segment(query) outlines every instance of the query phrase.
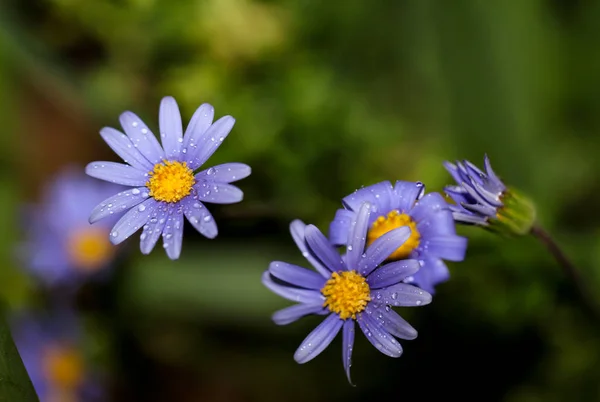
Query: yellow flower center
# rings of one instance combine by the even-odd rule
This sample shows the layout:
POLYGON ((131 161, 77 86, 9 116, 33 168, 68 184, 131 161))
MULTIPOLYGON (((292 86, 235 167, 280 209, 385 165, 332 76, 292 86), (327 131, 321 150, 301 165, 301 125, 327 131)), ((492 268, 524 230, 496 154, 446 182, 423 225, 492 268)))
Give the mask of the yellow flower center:
POLYGON ((336 313, 344 320, 349 318, 356 319, 356 314, 361 312, 365 309, 370 298, 370 288, 364 277, 355 271, 345 271, 341 272, 334 272, 321 290, 326 299, 323 306, 328 307, 331 312, 336 313))
POLYGON ((191 193, 192 187, 195 183, 193 171, 189 168, 185 162, 171 161, 165 161, 156 164, 151 172, 149 172, 150 178, 146 184, 150 195, 158 201, 173 203, 177 202, 191 193))
POLYGON ((46 378, 53 388, 57 391, 63 392, 75 390, 82 382, 84 374, 84 367, 82 357, 78 350, 71 346, 65 345, 54 345, 46 350, 43 359, 43 370, 46 378))
POLYGON ((420 242, 420 234, 416 228, 416 224, 409 215, 393 210, 386 216, 380 216, 372 225, 367 234, 367 245, 371 245, 375 240, 392 230, 405 226, 409 227, 411 231, 411 234, 407 241, 403 244, 390 255, 388 259, 393 260, 397 260, 409 257, 412 251, 418 247, 420 242))
POLYGON ((68 238, 67 249, 71 262, 78 268, 88 271, 93 271, 103 266, 113 257, 115 249, 108 239, 108 231, 99 227, 95 227, 89 226, 73 232, 68 238))

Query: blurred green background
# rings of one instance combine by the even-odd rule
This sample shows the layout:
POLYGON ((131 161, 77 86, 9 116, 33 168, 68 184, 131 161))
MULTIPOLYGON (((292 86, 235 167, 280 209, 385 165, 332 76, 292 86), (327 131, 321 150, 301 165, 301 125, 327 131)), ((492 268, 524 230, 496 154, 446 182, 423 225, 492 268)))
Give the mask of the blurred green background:
POLYGON ((453 278, 439 287, 431 306, 398 310, 420 333, 416 340, 403 342, 405 353, 399 360, 383 357, 360 334, 354 351, 353 378, 358 387, 350 388, 343 374, 340 339, 315 360, 301 367, 292 360, 293 351, 320 318, 311 317, 282 328, 271 323, 269 314, 288 304, 260 284, 260 274, 273 259, 304 264, 288 233, 288 223, 296 217, 326 230, 341 198, 357 188, 383 180, 421 180, 434 192, 451 182, 441 162, 466 158, 481 166, 485 152, 503 179, 529 193, 537 204, 541 224, 552 232, 581 270, 594 295, 600 284, 600 212, 596 206, 600 185, 600 0, 492 1, 379 0, 49 0, 45 1, 1 0, 0 5, 0 143, 1 257, 0 295, 12 308, 32 303, 36 291, 14 258, 15 244, 23 237, 17 212, 23 202, 39 199, 41 186, 66 164, 116 159, 97 133, 102 126, 118 127, 118 115, 126 109, 136 112, 153 128, 157 127, 159 99, 172 94, 179 102, 185 123, 201 102, 214 104, 217 116, 231 114, 238 120, 232 133, 209 163, 237 161, 252 165, 253 175, 240 183, 246 200, 231 206, 210 206, 221 228, 218 239, 207 240, 187 226, 181 260, 169 261, 160 246, 147 258, 136 251, 139 233, 127 241, 134 251, 117 268, 109 284, 84 286, 78 297, 78 308, 86 318, 89 363, 106 374, 110 401, 354 401, 459 398, 463 400, 525 402, 550 401, 600 401, 600 325, 585 314, 563 272, 534 238, 502 239, 475 228, 458 228, 471 241, 465 263, 448 263, 453 278))

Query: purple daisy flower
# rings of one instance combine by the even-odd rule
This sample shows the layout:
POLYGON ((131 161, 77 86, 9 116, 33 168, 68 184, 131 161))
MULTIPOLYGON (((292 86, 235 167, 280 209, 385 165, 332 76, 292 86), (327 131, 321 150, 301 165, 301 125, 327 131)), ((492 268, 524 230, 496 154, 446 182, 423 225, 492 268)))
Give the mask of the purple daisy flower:
POLYGON ((443 260, 462 261, 465 255, 468 239, 456 235, 454 222, 448 205, 439 193, 431 193, 424 195, 425 188, 421 182, 397 181, 394 186, 387 180, 358 190, 344 198, 342 202, 345 208, 339 209, 330 225, 329 236, 334 245, 347 245, 351 240, 348 236, 350 226, 363 202, 370 202, 374 207, 368 223, 367 238, 367 246, 388 232, 399 227, 407 227, 411 230, 409 239, 388 255, 388 260, 417 259, 422 269, 404 280, 408 283, 413 283, 430 293, 434 293, 434 286, 449 279, 449 272, 443 260))
POLYGON ((91 374, 86 365, 81 343, 81 329, 77 318, 71 310, 56 310, 44 314, 28 312, 20 312, 10 317, 9 321, 15 344, 34 387, 40 402, 76 401, 103 401, 101 388, 97 376, 91 374))
POLYGON ((25 228, 27 239, 20 247, 21 258, 30 272, 47 286, 72 285, 106 271, 114 259, 116 250, 110 243, 108 237, 114 219, 92 226, 88 221, 89 211, 102 200, 120 190, 120 186, 99 182, 84 175, 81 170, 70 167, 59 173, 46 189, 41 204, 27 207, 25 228))
POLYGON ((452 185, 446 186, 445 191, 456 204, 449 207, 451 208, 455 221, 463 223, 483 226, 503 233, 522 234, 528 233, 535 219, 535 209, 531 201, 513 189, 509 189, 495 173, 492 168, 489 158, 485 155, 484 161, 486 173, 482 171, 469 161, 458 161, 454 164, 446 161, 444 165, 458 185, 452 185))
POLYGON ((233 127, 235 120, 232 116, 225 116, 213 123, 214 109, 210 104, 203 104, 197 109, 183 134, 181 117, 175 98, 166 97, 160 102, 159 123, 162 146, 141 119, 131 112, 121 114, 120 121, 126 135, 112 128, 104 128, 99 132, 107 143, 127 164, 108 162, 92 162, 86 168, 86 173, 92 177, 132 187, 105 200, 92 211, 89 219, 92 223, 116 213, 127 211, 111 230, 110 239, 113 244, 119 244, 139 229, 143 227, 140 246, 142 253, 149 254, 162 234, 164 247, 169 258, 177 259, 181 252, 184 217, 206 238, 215 238, 218 232, 215 220, 202 202, 225 204, 240 202, 244 193, 231 183, 249 176, 251 172, 250 166, 239 163, 226 163, 196 172, 209 158, 221 144, 233 127))
POLYGON ((317 272, 284 262, 273 261, 262 277, 263 284, 273 292, 297 304, 279 311, 273 315, 274 322, 279 325, 289 324, 308 314, 329 315, 305 339, 295 353, 293 358, 300 364, 310 361, 322 352, 342 329, 343 365, 350 383, 350 368, 354 341, 355 321, 371 343, 381 352, 392 357, 400 357, 403 350, 396 338, 413 339, 417 337, 417 331, 394 311, 389 306, 420 306, 430 303, 431 295, 418 287, 400 282, 420 269, 419 261, 409 259, 381 265, 391 253, 407 241, 410 236, 410 228, 402 227, 388 232, 364 250, 370 218, 371 205, 365 202, 349 225, 349 242, 345 256, 340 255, 334 245, 313 225, 306 225, 298 220, 292 222, 290 229, 293 238, 304 257, 310 262, 317 272))

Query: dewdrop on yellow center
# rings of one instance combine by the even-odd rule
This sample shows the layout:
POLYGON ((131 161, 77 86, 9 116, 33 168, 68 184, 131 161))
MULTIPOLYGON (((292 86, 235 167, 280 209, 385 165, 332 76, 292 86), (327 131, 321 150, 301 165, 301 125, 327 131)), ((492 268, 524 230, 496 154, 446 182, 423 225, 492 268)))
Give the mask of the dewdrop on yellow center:
POLYGON ((397 260, 409 257, 412 251, 418 247, 420 242, 420 234, 417 229, 416 224, 409 215, 393 210, 386 215, 388 216, 380 216, 372 225, 367 234, 367 246, 369 246, 377 239, 390 231, 407 225, 411 229, 411 234, 407 241, 403 244, 390 255, 388 259, 393 260, 397 260))
POLYGON ((177 202, 190 194, 195 181, 193 171, 189 168, 185 162, 171 161, 165 161, 156 164, 151 172, 149 172, 150 178, 146 184, 149 191, 149 195, 158 201, 173 203, 177 202))
POLYGON ((349 318, 356 319, 356 314, 361 312, 366 308, 367 304, 370 300, 370 288, 364 277, 355 271, 344 271, 342 272, 334 272, 321 290, 326 299, 323 306, 328 307, 331 312, 336 313, 344 320, 349 318))

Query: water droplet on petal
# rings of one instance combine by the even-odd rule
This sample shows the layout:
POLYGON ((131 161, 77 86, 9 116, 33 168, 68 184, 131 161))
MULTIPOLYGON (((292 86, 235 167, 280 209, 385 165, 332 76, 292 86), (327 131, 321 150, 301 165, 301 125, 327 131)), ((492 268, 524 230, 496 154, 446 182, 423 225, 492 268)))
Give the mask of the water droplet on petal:
POLYGON ((140 205, 139 205, 137 209, 138 209, 139 212, 143 212, 146 208, 146 206, 142 204, 140 205))
POLYGON ((136 195, 140 194, 140 190, 136 188, 132 189, 131 193, 134 195, 136 195))
POLYGON ((116 237, 118 236, 118 232, 117 231, 113 231, 112 233, 111 231, 111 235, 112 237, 116 237))

